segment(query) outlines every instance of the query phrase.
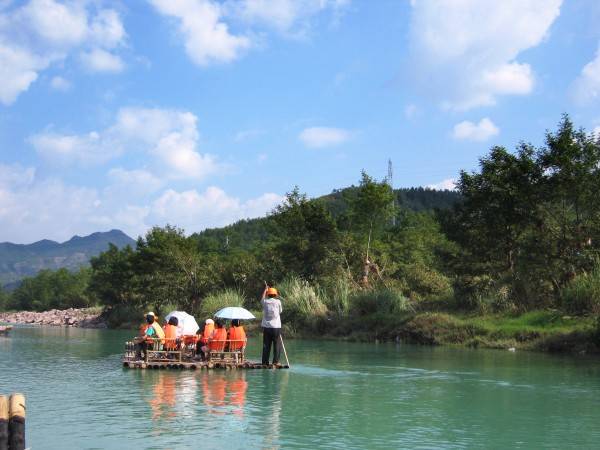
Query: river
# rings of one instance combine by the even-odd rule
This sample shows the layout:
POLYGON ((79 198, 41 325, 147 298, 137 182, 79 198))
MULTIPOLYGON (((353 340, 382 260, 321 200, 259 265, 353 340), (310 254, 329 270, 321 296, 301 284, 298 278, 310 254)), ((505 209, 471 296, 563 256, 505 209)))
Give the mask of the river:
MULTIPOLYGON (((369 448, 455 449, 462 448, 516 448, 531 449, 600 448, 600 359, 588 357, 559 356, 533 353, 384 344, 364 344, 295 340, 285 342, 292 366, 291 370, 185 371, 147 371, 122 369, 120 359, 123 341, 132 334, 126 331, 25 327, 14 329, 11 337, 0 337, 0 393, 24 392, 27 402, 27 444, 31 449, 212 448, 369 448)), ((254 338, 249 345, 249 357, 258 357, 260 343, 254 338)))

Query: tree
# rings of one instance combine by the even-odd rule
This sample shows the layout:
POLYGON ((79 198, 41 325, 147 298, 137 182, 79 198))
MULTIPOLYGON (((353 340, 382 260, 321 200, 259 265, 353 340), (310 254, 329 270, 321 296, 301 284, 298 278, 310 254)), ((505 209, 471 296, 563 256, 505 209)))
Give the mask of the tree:
POLYGON ((369 233, 376 234, 382 230, 389 226, 390 220, 396 213, 396 209, 394 205, 394 192, 386 180, 378 182, 371 177, 364 171, 362 171, 359 186, 355 196, 349 200, 349 211, 350 221, 352 228, 360 233, 369 233))
POLYGON ((97 256, 90 259, 92 273, 90 281, 89 290, 95 294, 103 305, 108 306, 128 305, 136 307, 138 303, 142 303, 140 297, 136 292, 136 274, 134 268, 134 250, 129 246, 120 249, 113 244, 109 244, 109 249, 97 256))
POLYGON ((334 261, 338 246, 337 228, 334 220, 321 201, 315 200, 308 200, 305 194, 300 194, 297 186, 293 191, 287 194, 284 202, 275 209, 272 215, 275 233, 278 239, 275 248, 287 270, 307 278, 317 277, 327 272, 334 261))

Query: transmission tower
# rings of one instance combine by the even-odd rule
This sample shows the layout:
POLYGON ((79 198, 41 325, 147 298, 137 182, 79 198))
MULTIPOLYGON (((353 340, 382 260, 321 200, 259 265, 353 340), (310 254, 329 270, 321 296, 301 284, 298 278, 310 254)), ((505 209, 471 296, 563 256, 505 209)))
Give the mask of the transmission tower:
POLYGON ((387 182, 390 187, 392 191, 393 196, 392 203, 392 209, 394 213, 392 217, 392 226, 396 226, 395 204, 395 196, 393 180, 393 167, 391 158, 389 159, 388 160, 388 167, 387 182))

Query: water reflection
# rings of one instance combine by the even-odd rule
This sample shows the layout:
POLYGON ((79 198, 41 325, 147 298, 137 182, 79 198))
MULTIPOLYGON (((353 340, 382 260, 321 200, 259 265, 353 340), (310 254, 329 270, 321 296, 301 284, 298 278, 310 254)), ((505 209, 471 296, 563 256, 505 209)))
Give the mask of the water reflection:
POLYGON ((148 402, 151 408, 153 421, 167 418, 172 418, 176 416, 174 409, 176 405, 177 379, 162 372, 158 374, 158 378, 152 390, 153 396, 148 402))
POLYGON ((248 384, 244 370, 233 373, 213 372, 203 372, 187 373, 167 371, 151 372, 140 372, 140 387, 146 403, 149 407, 151 419, 157 422, 165 420, 176 420, 193 416, 201 416, 206 414, 216 416, 232 416, 242 418, 244 414, 248 384))
POLYGON ((200 382, 202 387, 203 401, 207 413, 216 415, 233 414, 237 416, 243 416, 246 399, 246 392, 248 387, 248 383, 245 379, 245 372, 241 371, 234 374, 226 375, 218 372, 210 373, 202 372, 200 382))

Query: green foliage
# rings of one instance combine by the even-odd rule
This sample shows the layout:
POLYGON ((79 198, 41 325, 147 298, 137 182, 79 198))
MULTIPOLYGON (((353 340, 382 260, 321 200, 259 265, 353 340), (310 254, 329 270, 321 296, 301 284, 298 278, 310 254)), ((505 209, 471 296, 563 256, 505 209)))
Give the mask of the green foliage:
POLYGON ((199 309, 193 311, 195 316, 201 320, 208 318, 212 318, 216 312, 223 308, 232 306, 244 306, 244 297, 240 292, 234 289, 224 289, 212 293, 205 297, 200 306, 199 309))
POLYGON ((275 234, 279 237, 275 249, 288 271, 303 277, 317 277, 329 272, 335 263, 335 253, 338 241, 336 224, 322 202, 315 200, 308 200, 305 194, 300 194, 297 187, 292 192, 288 193, 283 203, 275 209, 272 216, 275 234))
POLYGON ((379 315, 397 315, 412 311, 413 309, 409 301, 400 291, 385 287, 372 288, 374 289, 355 292, 350 298, 350 313, 356 316, 379 315))
POLYGON ((127 305, 135 303, 136 295, 134 291, 135 276, 133 264, 133 260, 134 252, 130 246, 120 249, 114 245, 110 244, 108 250, 91 259, 90 264, 91 264, 92 276, 90 281, 89 290, 95 294, 103 305, 111 307, 121 305, 127 305))
POLYGON ((312 328, 316 327, 319 320, 323 319, 327 313, 326 301, 322 290, 317 286, 312 285, 307 281, 297 277, 289 277, 279 284, 278 288, 282 297, 282 304, 286 320, 297 326, 312 328))
POLYGON ((576 314, 600 314, 600 266, 596 265, 590 273, 584 273, 579 275, 569 282, 561 291, 562 302, 565 308, 570 312, 576 314))
POLYGON ((10 305, 9 306, 10 297, 8 293, 0 286, 0 311, 4 311, 8 309, 10 305))
MULTIPOLYGON (((561 288, 574 277, 589 270, 600 249, 600 200, 597 194, 600 178, 600 143, 582 130, 577 131, 566 115, 555 133, 547 133, 545 146, 536 151, 531 145, 521 144, 514 155, 500 147, 495 147, 480 163, 480 171, 469 174, 462 172, 458 187, 463 199, 452 214, 445 216, 444 227, 449 237, 461 246, 452 268, 459 282, 457 291, 461 290, 461 280, 471 277, 487 277, 507 283, 510 300, 522 309, 552 305, 560 295, 561 288)), ((472 294, 481 296, 486 293, 480 291, 472 294)))
POLYGON ((396 211, 393 192, 386 180, 377 182, 364 171, 361 174, 360 183, 355 195, 348 199, 349 205, 349 217, 353 230, 363 234, 371 232, 375 234, 389 226, 391 218, 395 215, 396 211))
POLYGON ((44 311, 43 310, 88 307, 96 304, 96 298, 87 291, 90 275, 90 269, 83 268, 78 272, 72 273, 65 269, 60 269, 56 271, 44 270, 34 277, 25 278, 20 285, 12 294, 9 304, 10 309, 44 311))

